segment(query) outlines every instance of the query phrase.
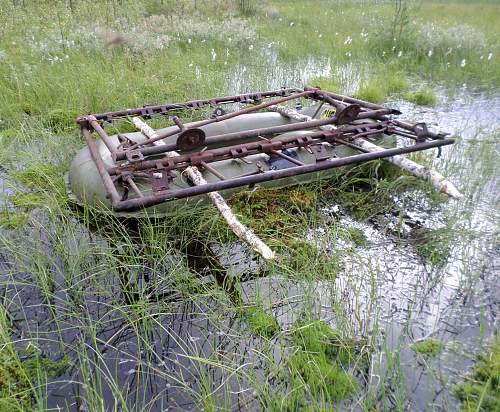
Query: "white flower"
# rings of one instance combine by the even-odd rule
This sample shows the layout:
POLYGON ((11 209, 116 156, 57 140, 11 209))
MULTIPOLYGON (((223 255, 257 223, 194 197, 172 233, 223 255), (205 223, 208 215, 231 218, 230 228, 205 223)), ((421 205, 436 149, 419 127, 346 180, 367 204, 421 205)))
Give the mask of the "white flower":
POLYGON ((462 60, 460 64, 460 68, 461 66, 462 68, 466 66, 466 60, 465 58, 463 59, 462 60))
POLYGON ((433 51, 431 48, 428 52, 428 57, 431 57, 433 55, 433 51))
POLYGON ((188 38, 187 42, 188 40, 188 44, 191 44, 192 40, 191 38, 188 38))
POLYGON ((488 61, 492 59, 493 53, 490 52, 488 55, 487 59, 488 61))
POLYGON ((482 54, 479 59, 482 60, 484 59, 484 57, 482 54))
POLYGON ((290 27, 293 27, 295 23, 292 21, 291 23, 290 21, 290 25, 289 23, 290 27))
POLYGON ((322 38, 322 34, 319 34, 318 37, 321 38, 322 38))
POLYGON ((215 61, 217 54, 214 49, 211 49, 212 61, 215 61))
POLYGON ((352 43, 352 39, 349 35, 344 42, 344 45, 347 45, 352 43))
POLYGON ((397 55, 398 58, 402 56, 402 51, 399 51, 397 55))
POLYGON ((250 45, 249 46, 249 50, 252 51, 254 46, 252 44, 250 45))

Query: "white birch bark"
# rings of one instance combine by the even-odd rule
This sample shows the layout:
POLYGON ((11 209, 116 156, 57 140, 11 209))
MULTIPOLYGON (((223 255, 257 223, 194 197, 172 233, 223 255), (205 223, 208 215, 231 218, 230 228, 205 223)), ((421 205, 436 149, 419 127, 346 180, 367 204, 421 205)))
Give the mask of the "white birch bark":
MULTIPOLYGON (((435 189, 452 197, 458 199, 463 197, 463 194, 458 190, 454 184, 434 169, 423 166, 409 159, 402 155, 396 155, 382 159, 392 163, 405 170, 411 174, 421 179, 429 181, 433 185, 435 189)), ((313 120, 311 117, 300 113, 293 109, 285 108, 281 108, 277 106, 271 106, 269 109, 290 118, 301 122, 313 120)), ((369 152, 375 152, 384 151, 385 149, 361 138, 356 138, 353 143, 369 152)), ((336 126, 330 125, 324 125, 319 128, 323 130, 334 130, 336 126)))
MULTIPOLYGON (((273 251, 249 228, 242 224, 238 219, 222 196, 217 192, 209 192, 207 195, 231 228, 238 238, 248 243, 254 250, 267 260, 274 259, 275 255, 273 251)), ((203 176, 197 167, 189 166, 184 171, 196 186, 203 185, 208 183, 203 176)), ((134 124, 144 135, 150 139, 156 138, 158 136, 153 129, 138 117, 133 117, 132 120, 134 124)), ((170 157, 180 156, 178 152, 172 151, 165 154, 170 157)), ((164 144, 160 141, 155 141, 156 144, 164 144)))

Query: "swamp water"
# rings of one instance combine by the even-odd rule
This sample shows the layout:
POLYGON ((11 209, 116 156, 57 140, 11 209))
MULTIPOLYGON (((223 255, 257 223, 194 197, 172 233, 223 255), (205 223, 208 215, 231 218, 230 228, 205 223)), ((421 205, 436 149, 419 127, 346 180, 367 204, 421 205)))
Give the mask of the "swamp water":
MULTIPOLYGON (((254 277, 241 284, 240 297, 251 305, 259 300, 264 308, 270 307, 282 330, 287 332, 303 313, 315 313, 347 336, 365 338, 371 347, 369 370, 359 377, 361 390, 340 405, 346 409, 360 409, 364 403, 406 410, 454 410, 458 405, 450 390, 470 370, 474 356, 482 351, 498 328, 500 252, 499 169, 500 98, 463 93, 437 108, 421 109, 400 100, 392 103, 403 111, 405 119, 423 121, 458 136, 457 143, 432 160, 435 167, 453 180, 465 195, 464 199, 435 206, 419 191, 408 191, 394 199, 401 213, 378 216, 361 223, 333 203, 321 207, 322 225, 306 232, 303 237, 325 254, 339 259, 340 269, 336 278, 300 282, 275 272, 266 277, 254 277), (445 229, 449 239, 435 244, 438 256, 450 254, 437 260, 422 257, 408 239, 414 229, 445 229), (442 349, 434 358, 416 354, 409 346, 429 337, 442 343, 442 349), (367 241, 361 246, 338 236, 338 228, 357 227, 367 241)), ((154 262, 137 262, 127 265, 128 276, 137 277, 138 288, 150 288, 134 302, 123 291, 123 277, 118 275, 120 263, 101 251, 110 246, 73 217, 61 224, 47 218, 42 211, 34 211, 26 228, 17 232, 1 231, 7 247, 2 250, 0 285, 14 334, 13 338, 22 353, 37 353, 63 366, 57 375, 47 378, 48 407, 90 411, 104 397, 106 406, 142 410, 197 410, 212 399, 215 407, 237 410, 258 410, 265 394, 287 392, 287 387, 274 372, 282 366, 290 345, 282 335, 266 340, 250 334, 245 320, 235 311, 230 296, 218 287, 193 299, 188 296, 168 298, 172 283, 169 274, 178 272, 188 274, 193 264, 180 252, 154 262)), ((212 251, 232 276, 259 272, 259 264, 240 243, 212 246, 212 251)))

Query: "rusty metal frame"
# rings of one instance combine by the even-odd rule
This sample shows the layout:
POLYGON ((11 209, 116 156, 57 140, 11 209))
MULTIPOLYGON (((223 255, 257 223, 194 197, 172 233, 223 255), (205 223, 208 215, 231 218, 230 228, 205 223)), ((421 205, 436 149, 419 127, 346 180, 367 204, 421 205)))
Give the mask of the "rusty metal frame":
POLYGON ((397 110, 311 87, 300 89, 292 88, 259 92, 139 108, 78 117, 77 122, 105 187, 108 196, 115 211, 133 211, 177 199, 309 173, 365 162, 386 157, 438 147, 454 143, 453 139, 429 131, 425 123, 411 124, 392 119, 392 115, 402 114, 397 110), (180 135, 187 130, 197 130, 201 126, 246 114, 265 110, 272 106, 293 101, 298 99, 308 99, 333 106, 336 110, 335 114, 328 118, 212 136, 203 141, 203 146, 180 152, 179 157, 164 156, 168 152, 180 149, 177 144, 151 145, 156 141, 172 136, 180 135), (246 104, 245 108, 193 123, 186 127, 177 115, 172 119, 179 128, 172 132, 162 133, 141 143, 127 142, 126 136, 118 134, 125 143, 116 147, 105 130, 105 125, 119 119, 137 116, 144 118, 177 114, 183 110, 195 110, 235 103, 246 104), (221 160, 245 158, 260 153, 284 158, 293 165, 284 169, 264 171, 257 168, 255 173, 229 178, 222 175, 210 164, 221 160), (334 145, 346 145, 362 153, 342 158, 327 158, 317 155, 315 164, 305 164, 287 155, 285 150, 302 148, 320 153, 323 144, 334 145), (414 140, 414 144, 385 150, 380 152, 367 153, 352 142, 358 137, 368 138, 382 133, 399 135, 414 140), (175 190, 168 189, 168 180, 174 173, 180 173, 189 166, 197 166, 217 177, 217 182, 175 190), (98 146, 92 136, 94 131, 109 151, 116 164, 112 167, 106 166, 99 152, 98 146), (143 195, 133 180, 138 177, 151 179, 152 195, 143 195), (271 138, 282 133, 296 131, 303 132, 284 138, 271 138), (329 125, 338 126, 327 131, 318 128, 329 125), (136 198, 127 198, 130 189, 136 194, 136 198), (120 195, 117 185, 125 189, 125 195, 120 195), (246 139, 252 139, 245 143, 235 143, 246 139), (371 119, 365 123, 362 119, 371 119))

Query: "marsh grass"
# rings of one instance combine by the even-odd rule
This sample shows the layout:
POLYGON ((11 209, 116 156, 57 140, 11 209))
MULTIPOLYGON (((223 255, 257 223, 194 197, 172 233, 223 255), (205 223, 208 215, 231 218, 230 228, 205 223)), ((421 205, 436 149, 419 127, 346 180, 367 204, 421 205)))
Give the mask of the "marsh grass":
MULTIPOLYGON (((276 283, 244 301, 249 285, 258 285, 265 278, 231 278, 209 253, 212 244, 231 245, 237 240, 218 215, 208 206, 182 212, 170 219, 155 217, 134 221, 69 203, 63 179, 73 155, 82 145, 73 120, 81 114, 225 94, 236 84, 265 86, 290 79, 274 79, 276 66, 304 67, 308 57, 325 58, 325 73, 303 75, 322 88, 343 91, 353 88, 363 98, 381 103, 389 98, 421 95, 415 102, 429 103, 431 93, 413 85, 441 80, 448 87, 465 82, 492 89, 499 85, 497 4, 490 2, 424 2, 409 14, 410 23, 394 38, 389 32, 394 16, 392 7, 384 2, 360 11, 359 2, 293 1, 175 1, 43 2, 0 2, 0 161, 13 186, 0 215, 2 307, 0 313, 0 392, 4 409, 47 409, 54 406, 57 387, 67 409, 100 410, 112 407, 126 411, 172 407, 214 410, 250 409, 289 410, 329 410, 333 407, 404 410, 409 395, 401 357, 407 342, 389 343, 379 320, 378 271, 362 256, 371 243, 360 229, 344 226, 337 215, 328 221, 318 210, 332 203, 363 224, 386 212, 402 213, 393 196, 418 187, 436 205, 443 200, 424 184, 380 162, 347 170, 334 179, 283 191, 256 190, 241 193, 229 201, 237 214, 280 254, 275 263, 264 264, 260 274, 276 283), (346 274, 345 257, 367 263, 368 276, 349 272, 347 292, 342 296, 335 281, 346 274), (376 347, 387 362, 375 384, 371 349, 376 347), (324 237, 318 241, 307 236, 323 229, 324 237), (344 297, 353 294, 354 316, 344 297), (365 285, 368 291, 367 308, 363 307, 365 285)), ((454 250, 448 246, 458 233, 448 228, 422 233, 412 247, 437 270, 454 250)), ((495 159, 489 146, 471 142, 467 155, 482 159, 485 173, 472 182, 471 203, 495 169, 495 159)), ((451 161, 442 166, 450 173, 467 173, 451 161)), ((124 121, 119 130, 134 130, 124 121)), ((166 125, 152 120, 154 127, 166 125)))

